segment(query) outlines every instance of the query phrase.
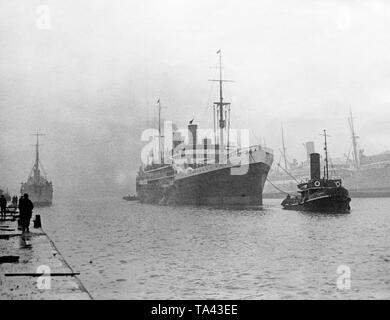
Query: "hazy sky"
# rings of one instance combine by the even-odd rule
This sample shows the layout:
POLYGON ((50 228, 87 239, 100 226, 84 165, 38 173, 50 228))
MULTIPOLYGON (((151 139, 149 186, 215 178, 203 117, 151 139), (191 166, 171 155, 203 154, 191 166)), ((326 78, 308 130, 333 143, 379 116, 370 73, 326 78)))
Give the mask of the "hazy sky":
POLYGON ((236 81, 226 85, 226 98, 232 102, 232 127, 250 129, 253 144, 264 138, 267 146, 274 149, 276 163, 279 159, 280 127, 283 122, 289 157, 303 160, 306 155, 301 143, 313 139, 319 152, 322 146, 320 134, 325 127, 331 136, 329 143, 331 156, 340 157, 349 151, 350 139, 347 118, 350 106, 356 118, 355 125, 361 147, 369 154, 390 150, 390 5, 384 1, 276 1, 247 1, 124 0, 106 1, 99 0, 69 1, 0 0, 0 185, 17 192, 20 182, 26 179, 34 160, 34 137, 30 135, 38 129, 47 135, 42 138, 42 162, 58 194, 123 193, 133 192, 135 172, 140 164, 141 132, 157 113, 156 101, 160 96, 165 117, 183 127, 192 117, 202 127, 211 126, 210 107, 217 94, 216 86, 207 80, 215 76, 217 59, 216 50, 222 48, 226 77, 236 81), (49 29, 42 29, 43 8, 49 8, 49 29))

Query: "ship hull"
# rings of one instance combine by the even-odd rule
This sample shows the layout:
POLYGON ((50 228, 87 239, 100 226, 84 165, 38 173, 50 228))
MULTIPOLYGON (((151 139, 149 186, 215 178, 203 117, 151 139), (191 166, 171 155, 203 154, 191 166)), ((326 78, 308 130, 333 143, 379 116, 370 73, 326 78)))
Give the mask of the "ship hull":
POLYGON ((140 202, 171 205, 222 206, 257 206, 262 205, 262 195, 263 189, 272 161, 272 155, 264 152, 254 152, 251 156, 251 161, 247 164, 236 167, 232 165, 223 165, 215 164, 204 168, 196 169, 190 174, 178 175, 137 184, 137 192, 140 202), (256 157, 260 158, 261 161, 256 161, 256 157))
POLYGON ((166 180, 144 186, 139 186, 137 191, 140 202, 149 203, 175 205, 194 205, 233 206, 262 205, 262 192, 269 168, 266 164, 258 163, 247 165, 247 173, 242 175, 231 175, 230 167, 174 181, 166 180), (164 184, 169 186, 164 188, 164 184))
POLYGON ((349 198, 341 199, 343 198, 338 199, 334 198, 326 198, 324 199, 320 199, 316 200, 306 203, 296 205, 284 206, 284 209, 288 210, 307 211, 313 212, 332 213, 348 213, 350 210, 350 205, 349 207, 350 200, 349 198))
POLYGON ((216 206, 233 206, 262 205, 262 192, 269 168, 264 164, 260 163, 255 163, 243 168, 248 172, 242 175, 232 175, 229 168, 222 169, 201 175, 190 177, 177 181, 171 192, 167 197, 167 204, 211 205, 216 206))
POLYGON ((343 177, 343 185, 349 189, 351 196, 356 197, 390 197, 390 165, 381 167, 375 168, 365 168, 364 165, 359 172, 353 172, 352 174, 344 173, 345 177, 343 177))

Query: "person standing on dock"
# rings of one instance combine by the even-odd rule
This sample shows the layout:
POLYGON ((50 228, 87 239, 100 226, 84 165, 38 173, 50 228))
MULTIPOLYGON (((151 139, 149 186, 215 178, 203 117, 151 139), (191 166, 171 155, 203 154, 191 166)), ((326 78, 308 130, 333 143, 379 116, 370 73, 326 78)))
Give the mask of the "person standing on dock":
POLYGON ((6 214, 7 200, 4 196, 3 193, 0 197, 0 205, 1 215, 1 219, 4 220, 6 219, 6 214))
POLYGON ((29 232, 30 218, 31 220, 32 215, 32 211, 34 207, 34 206, 29 197, 27 193, 25 193, 23 197, 19 201, 19 203, 20 219, 23 234, 25 232, 29 232))
POLYGON ((16 209, 18 202, 18 197, 17 196, 13 196, 12 199, 12 204, 16 209))

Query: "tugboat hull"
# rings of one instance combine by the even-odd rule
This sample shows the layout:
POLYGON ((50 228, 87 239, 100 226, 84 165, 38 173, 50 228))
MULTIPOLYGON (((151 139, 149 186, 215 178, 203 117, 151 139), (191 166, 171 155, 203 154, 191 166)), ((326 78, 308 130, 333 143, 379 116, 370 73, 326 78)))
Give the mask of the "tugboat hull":
POLYGON ((350 213, 350 206, 349 204, 351 200, 350 198, 339 198, 325 197, 320 199, 316 199, 312 201, 308 201, 304 203, 292 204, 282 206, 287 210, 308 211, 315 212, 338 213, 350 213))
POLYGON ((347 190, 341 187, 337 189, 332 189, 325 191, 321 191, 317 193, 312 194, 310 198, 301 200, 291 199, 287 199, 282 202, 283 208, 287 210, 310 211, 315 212, 338 213, 346 213, 350 211, 350 203, 351 199, 348 194, 347 190))

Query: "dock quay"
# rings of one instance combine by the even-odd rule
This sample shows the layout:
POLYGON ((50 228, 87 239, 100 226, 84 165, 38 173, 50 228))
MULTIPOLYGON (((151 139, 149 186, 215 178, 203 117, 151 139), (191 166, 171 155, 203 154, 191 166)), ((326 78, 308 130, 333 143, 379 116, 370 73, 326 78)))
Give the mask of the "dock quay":
POLYGON ((24 234, 18 229, 18 219, 14 212, 9 212, 4 220, 0 220, 0 300, 89 300, 93 299, 78 277, 79 273, 73 271, 71 267, 62 256, 49 236, 44 232, 42 228, 33 228, 32 223, 29 232, 24 234))

